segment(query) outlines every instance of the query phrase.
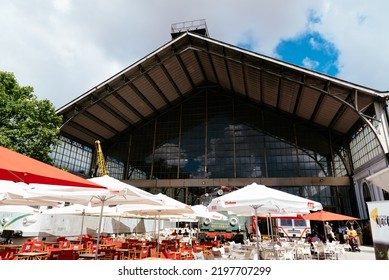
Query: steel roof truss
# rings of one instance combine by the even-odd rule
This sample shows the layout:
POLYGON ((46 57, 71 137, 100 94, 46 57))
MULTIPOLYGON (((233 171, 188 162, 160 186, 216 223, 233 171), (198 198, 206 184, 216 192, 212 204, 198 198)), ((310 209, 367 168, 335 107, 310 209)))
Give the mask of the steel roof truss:
MULTIPOLYGON (((146 104, 155 112, 153 113, 157 113, 158 111, 158 109, 149 101, 135 85, 131 82, 132 83, 127 83, 127 87, 128 85, 134 93, 146 104)), ((146 118, 148 117, 142 114, 144 118, 146 118)))
MULTIPOLYGON (((182 60, 180 54, 177 53, 176 56, 176 58, 180 66, 183 71, 185 76, 189 82, 192 88, 195 88, 195 85, 189 73, 185 64, 182 60)), ((175 54, 176 52, 173 45, 172 47, 175 54)))
MULTIPOLYGON (((94 139, 99 139, 102 141, 108 140, 106 138, 99 134, 94 131, 93 131, 78 123, 74 122, 70 122, 68 125, 82 132, 82 133, 91 137, 94 139)), ((79 136, 78 136, 81 140, 83 138, 79 136)))
POLYGON ((166 77, 178 94, 182 99, 183 95, 183 94, 178 87, 176 83, 173 79, 158 55, 156 53, 156 60, 158 61, 161 68, 161 69, 166 77))
POLYGON ((231 75, 230 68, 228 64, 228 60, 227 60, 225 47, 222 47, 223 56, 223 60, 224 66, 226 70, 228 79, 229 87, 231 91, 235 92, 232 81, 231 75))
POLYGON ((171 104, 167 97, 165 96, 161 90, 154 81, 149 75, 146 71, 144 71, 143 67, 140 65, 141 72, 144 72, 144 75, 143 75, 145 78, 165 102, 167 105, 171 106, 171 104))

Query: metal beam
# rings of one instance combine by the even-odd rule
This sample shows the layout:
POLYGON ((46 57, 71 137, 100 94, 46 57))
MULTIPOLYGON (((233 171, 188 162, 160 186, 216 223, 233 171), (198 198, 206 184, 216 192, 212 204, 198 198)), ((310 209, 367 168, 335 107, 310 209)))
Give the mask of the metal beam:
POLYGON ((160 188, 165 187, 169 188, 198 187, 230 186, 241 187, 245 186, 254 182, 256 183, 265 185, 270 187, 289 186, 298 186, 302 187, 307 186, 340 186, 349 187, 351 183, 350 178, 346 176, 342 177, 311 177, 269 178, 226 178, 204 179, 169 179, 147 180, 123 180, 123 182, 142 188, 160 188))

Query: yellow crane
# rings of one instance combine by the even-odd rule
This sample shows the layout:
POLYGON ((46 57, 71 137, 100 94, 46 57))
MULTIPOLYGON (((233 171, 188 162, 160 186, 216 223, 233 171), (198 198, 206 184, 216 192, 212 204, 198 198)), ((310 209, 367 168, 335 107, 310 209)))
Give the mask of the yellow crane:
POLYGON ((97 162, 95 170, 95 176, 97 176, 97 171, 99 174, 99 176, 109 175, 108 170, 106 166, 104 156, 102 151, 101 144, 99 140, 96 140, 95 142, 96 156, 96 160, 97 162))

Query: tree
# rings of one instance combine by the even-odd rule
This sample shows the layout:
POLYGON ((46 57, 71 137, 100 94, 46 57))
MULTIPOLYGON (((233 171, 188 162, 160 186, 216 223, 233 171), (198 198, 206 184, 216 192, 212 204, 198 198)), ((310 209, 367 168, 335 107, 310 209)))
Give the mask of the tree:
POLYGON ((49 154, 52 147, 59 143, 56 137, 59 133, 59 128, 62 122, 62 117, 57 115, 53 104, 48 100, 38 100, 33 93, 33 87, 29 86, 20 86, 17 81, 13 73, 0 71, 0 145, 49 164, 51 164, 52 160, 49 154))

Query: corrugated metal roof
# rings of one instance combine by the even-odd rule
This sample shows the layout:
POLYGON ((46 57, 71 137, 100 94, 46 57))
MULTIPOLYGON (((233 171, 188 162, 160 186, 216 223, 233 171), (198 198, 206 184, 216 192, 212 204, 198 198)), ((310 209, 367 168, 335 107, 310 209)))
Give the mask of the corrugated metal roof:
POLYGON ((363 119, 362 115, 370 113, 374 101, 384 101, 387 94, 312 71, 205 37, 196 34, 186 33, 168 43, 58 110, 58 114, 63 116, 64 123, 61 132, 87 144, 94 145, 95 140, 105 141, 122 134, 157 116, 190 94, 205 86, 220 87, 223 91, 230 92, 247 99, 248 102, 255 102, 293 117, 311 122, 321 127, 328 128, 341 135, 347 135, 355 125, 363 119))

